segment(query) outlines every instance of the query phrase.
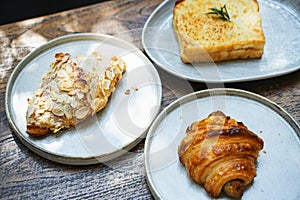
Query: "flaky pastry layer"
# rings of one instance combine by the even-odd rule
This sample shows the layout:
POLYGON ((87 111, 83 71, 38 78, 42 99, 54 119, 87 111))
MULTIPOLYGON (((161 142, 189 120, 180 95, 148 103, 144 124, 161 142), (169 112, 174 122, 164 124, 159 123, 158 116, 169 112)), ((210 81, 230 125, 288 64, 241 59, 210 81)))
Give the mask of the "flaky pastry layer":
POLYGON ((187 128, 185 136, 179 145, 178 149, 178 153, 180 161, 185 167, 191 179, 204 186, 205 190, 213 197, 218 197, 223 189, 227 195, 234 197, 241 197, 243 193, 243 187, 251 183, 256 175, 256 168, 255 164, 258 157, 258 153, 262 149, 264 144, 262 139, 248 129, 244 124, 224 115, 220 110, 212 113, 206 118, 193 123, 187 128))

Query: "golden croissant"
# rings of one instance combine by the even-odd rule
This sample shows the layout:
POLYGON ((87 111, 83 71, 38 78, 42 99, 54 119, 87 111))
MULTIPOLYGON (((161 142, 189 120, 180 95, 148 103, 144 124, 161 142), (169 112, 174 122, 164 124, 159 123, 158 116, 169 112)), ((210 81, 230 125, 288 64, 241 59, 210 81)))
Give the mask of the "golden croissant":
POLYGON ((262 150, 264 143, 262 139, 252 132, 241 122, 239 122, 227 116, 222 111, 217 111, 210 114, 207 118, 193 123, 187 128, 185 137, 181 142, 178 148, 178 154, 181 162, 185 167, 191 179, 198 183, 203 185, 206 191, 213 197, 219 197, 222 191, 222 190, 229 196, 237 198, 242 197, 244 186, 245 186, 251 183, 256 175, 256 168, 255 164, 257 160, 260 150, 262 150))
POLYGON ((43 75, 41 83, 39 87, 34 93, 33 97, 28 100, 29 105, 26 113, 27 133, 36 136, 43 135, 51 131, 55 133, 62 129, 68 128, 81 122, 89 116, 94 114, 104 108, 107 104, 109 97, 114 90, 116 85, 120 80, 124 71, 126 70, 126 63, 120 58, 112 57, 109 62, 104 64, 102 58, 95 52, 90 56, 77 56, 73 58, 67 53, 59 53, 55 55, 56 60, 51 64, 48 72, 43 75))

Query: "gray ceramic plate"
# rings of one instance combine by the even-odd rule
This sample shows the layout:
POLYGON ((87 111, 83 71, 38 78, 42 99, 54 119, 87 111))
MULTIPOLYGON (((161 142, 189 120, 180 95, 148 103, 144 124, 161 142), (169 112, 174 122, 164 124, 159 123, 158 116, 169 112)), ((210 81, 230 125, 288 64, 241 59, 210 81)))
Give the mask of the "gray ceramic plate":
POLYGON ((106 35, 88 34, 77 34, 64 36, 53 40, 42 46, 31 53, 20 62, 12 74, 8 83, 6 97, 6 110, 9 121, 17 136, 25 145, 38 154, 49 159, 60 163, 81 165, 102 162, 109 160, 127 151, 143 139, 149 126, 159 110, 161 101, 161 84, 159 76, 156 70, 152 64, 144 55, 141 51, 134 46, 118 38, 106 35), (41 138, 30 137, 26 132, 26 121, 25 117, 27 108, 27 98, 30 98, 36 88, 37 88, 43 74, 47 71, 50 64, 54 59, 55 53, 62 52, 69 52, 72 56, 81 55, 89 55, 96 51, 105 58, 109 58, 113 56, 118 56, 123 58, 127 64, 127 69, 122 79, 117 86, 115 91, 110 98, 108 105, 96 115, 83 122, 74 128, 67 129, 55 134, 50 134, 41 138), (128 96, 124 92, 128 89, 132 90, 128 96), (138 91, 134 91, 133 88, 138 88, 138 91))
POLYGON ((236 82, 263 79, 277 76, 293 72, 300 68, 300 58, 299 54, 300 48, 300 1, 288 0, 259 0, 260 10, 263 28, 265 34, 266 40, 265 50, 262 59, 256 59, 232 61, 208 64, 184 64, 179 57, 179 48, 172 27, 173 8, 176 0, 169 0, 163 2, 153 13, 149 18, 146 23, 143 30, 142 39, 143 45, 146 52, 152 60, 165 70, 174 75, 189 80, 199 82, 236 82))
MULTIPOLYGON (((186 128, 193 122, 205 118, 212 112, 219 109, 229 116, 243 122, 248 128, 260 136, 264 141, 264 149, 260 153, 257 163, 257 174, 252 185, 244 192, 243 199, 269 199, 267 200, 284 199, 295 200, 300 198, 300 138, 300 127, 282 108, 267 99, 255 94, 240 90, 232 89, 211 89, 190 94, 178 99, 163 110, 156 118, 151 126, 147 135, 145 146, 145 161, 146 177, 153 195, 157 199, 183 199, 211 199, 202 187, 191 180, 188 175, 185 169, 178 159, 177 150, 180 141, 184 138, 186 128)), ((224 194, 220 199, 227 199, 224 194)))

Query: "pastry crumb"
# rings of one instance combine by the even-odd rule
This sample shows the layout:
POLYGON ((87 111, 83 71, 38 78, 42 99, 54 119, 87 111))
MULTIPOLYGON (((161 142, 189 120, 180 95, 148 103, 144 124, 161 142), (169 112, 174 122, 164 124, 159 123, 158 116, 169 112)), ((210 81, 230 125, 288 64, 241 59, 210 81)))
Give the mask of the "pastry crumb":
POLYGON ((134 91, 138 91, 138 88, 137 87, 133 87, 132 88, 134 91))
POLYGON ((92 51, 92 56, 96 58, 94 59, 101 60, 102 60, 102 58, 99 52, 95 51, 93 53, 92 51))
POLYGON ((131 89, 134 91, 138 91, 139 89, 136 87, 130 87, 132 88, 130 89, 126 89, 124 93, 124 94, 129 95, 131 93, 131 89))
POLYGON ((125 90, 124 94, 129 95, 130 93, 130 89, 126 89, 128 90, 125 90))
POLYGON ((99 56, 100 55, 99 52, 95 51, 91 53, 93 54, 91 55, 95 56, 99 56))

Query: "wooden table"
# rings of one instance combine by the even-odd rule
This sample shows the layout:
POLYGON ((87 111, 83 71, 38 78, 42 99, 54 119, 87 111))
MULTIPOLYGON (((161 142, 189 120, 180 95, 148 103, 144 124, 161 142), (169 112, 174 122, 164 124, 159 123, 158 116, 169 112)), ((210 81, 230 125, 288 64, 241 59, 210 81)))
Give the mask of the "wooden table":
MULTIPOLYGON (((115 1, 108 1, 77 9, 0 26, 0 133, 0 167, 0 183, 0 199, 68 199, 72 198, 95 199, 149 199, 153 198, 147 185, 144 173, 143 153, 144 149, 144 140, 131 150, 130 154, 122 156, 110 162, 109 165, 99 164, 87 166, 70 166, 56 163, 45 159, 37 155, 25 147, 16 137, 9 125, 5 111, 5 89, 11 73, 18 63, 30 52, 41 45, 54 38, 68 34, 83 32, 93 32, 114 35, 131 30, 135 31, 129 37, 132 43, 142 49, 141 42, 141 32, 145 22, 150 14, 163 0, 154 0, 148 1, 142 0, 119 0, 115 1)), ((275 102, 285 109, 299 124, 300 120, 300 70, 290 74, 261 81, 224 84, 228 88, 238 88, 257 93, 275 102)), ((219 86, 214 84, 194 83, 181 80, 163 71, 158 68, 163 87, 162 109, 178 98, 192 91, 196 91, 219 86), (174 82, 181 82, 188 83, 190 87, 188 90, 180 84, 173 85, 174 82)))

